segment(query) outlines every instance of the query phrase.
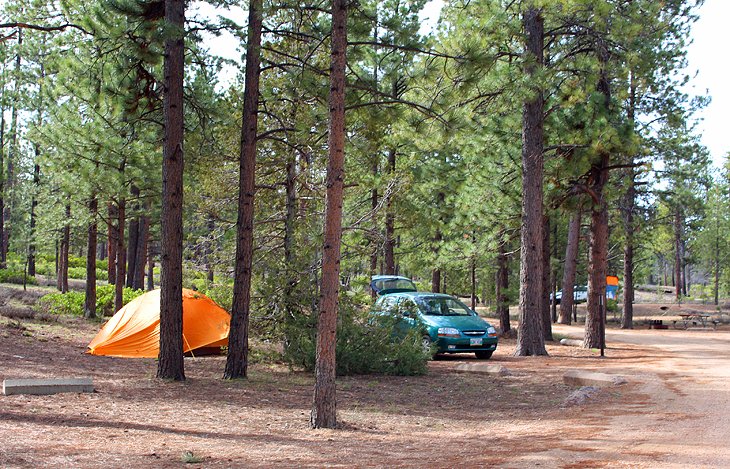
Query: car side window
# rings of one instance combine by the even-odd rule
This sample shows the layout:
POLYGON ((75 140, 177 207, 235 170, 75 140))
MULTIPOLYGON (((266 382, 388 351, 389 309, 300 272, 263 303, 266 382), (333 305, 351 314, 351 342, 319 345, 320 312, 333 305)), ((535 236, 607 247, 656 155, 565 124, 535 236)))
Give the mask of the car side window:
POLYGON ((397 312, 398 297, 388 296, 383 298, 381 303, 380 308, 383 312, 391 313, 392 314, 397 312))
POLYGON ((402 315, 407 316, 413 317, 417 314, 418 310, 416 305, 414 301, 406 298, 402 300, 399 304, 398 310, 402 315))

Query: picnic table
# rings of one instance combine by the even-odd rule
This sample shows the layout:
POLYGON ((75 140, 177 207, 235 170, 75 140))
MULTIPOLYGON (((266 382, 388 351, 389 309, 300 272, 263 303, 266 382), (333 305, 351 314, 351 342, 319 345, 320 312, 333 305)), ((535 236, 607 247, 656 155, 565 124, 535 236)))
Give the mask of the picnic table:
POLYGON ((716 328, 717 321, 711 319, 712 315, 700 312, 687 312, 677 314, 681 318, 678 320, 674 320, 673 323, 675 328, 680 329, 678 328, 686 329, 691 326, 710 327, 716 328))

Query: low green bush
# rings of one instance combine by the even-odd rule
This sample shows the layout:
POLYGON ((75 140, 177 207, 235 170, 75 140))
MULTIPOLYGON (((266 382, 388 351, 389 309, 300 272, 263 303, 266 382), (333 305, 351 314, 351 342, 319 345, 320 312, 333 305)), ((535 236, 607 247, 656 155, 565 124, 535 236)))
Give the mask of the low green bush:
POLYGON ((35 285, 38 283, 34 277, 26 276, 24 275, 24 272, 22 269, 12 268, 0 269, 0 283, 24 284, 24 276, 26 284, 35 285))
MULTIPOLYGON (((86 267, 69 267, 68 274, 69 278, 78 279, 86 279, 86 267)), ((107 270, 96 268, 96 274, 97 280, 108 280, 108 274, 107 270)))
MULTIPOLYGON (((378 374, 408 376, 425 374, 430 354, 424 351, 421 342, 422 333, 416 329, 411 330, 404 336, 395 332, 396 326, 395 320, 389 317, 369 318, 362 314, 342 312, 338 323, 336 353, 337 376, 365 374, 378 374)), ((309 316, 304 316, 290 320, 285 329, 285 343, 284 360, 293 365, 300 366, 309 371, 313 371, 315 366, 316 336, 316 318, 309 316)))
MULTIPOLYGON (((85 300, 85 293, 73 291, 65 293, 54 293, 43 296, 38 303, 38 307, 40 311, 48 314, 61 315, 69 315, 82 316, 85 300)), ((105 285, 97 287, 96 314, 100 316, 111 316, 114 312, 115 285, 105 285)), ((145 292, 141 290, 135 290, 128 288, 124 288, 123 293, 123 303, 124 305, 145 292)))

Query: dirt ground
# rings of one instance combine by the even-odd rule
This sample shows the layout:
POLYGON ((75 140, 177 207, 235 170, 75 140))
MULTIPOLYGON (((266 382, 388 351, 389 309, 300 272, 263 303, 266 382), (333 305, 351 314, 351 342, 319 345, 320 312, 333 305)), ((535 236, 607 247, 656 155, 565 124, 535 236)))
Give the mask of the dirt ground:
MULTIPOLYGON (((254 364, 248 380, 232 382, 222 380, 224 357, 187 358, 185 363, 187 380, 181 384, 155 380, 155 360, 96 357, 82 353, 100 325, 77 319, 12 321, 0 315, 0 379, 27 378, 93 377, 96 393, 0 396, 0 467, 32 467, 342 467, 582 467, 730 467, 730 450, 725 428, 730 416, 730 333, 726 330, 608 330, 607 358, 599 358, 598 352, 549 344, 550 357, 513 358, 514 340, 503 340, 490 363, 504 365, 511 373, 505 376, 455 372, 458 363, 477 361, 470 355, 456 355, 430 362, 428 375, 417 377, 358 376, 337 379, 338 413, 342 428, 335 430, 312 430, 307 427, 313 384, 312 376, 277 364, 254 364), (574 388, 563 384, 562 373, 574 369, 608 372, 626 377, 628 384, 602 390, 581 405, 564 405, 574 388)), ((581 336, 582 327, 556 326, 556 336, 581 336)))

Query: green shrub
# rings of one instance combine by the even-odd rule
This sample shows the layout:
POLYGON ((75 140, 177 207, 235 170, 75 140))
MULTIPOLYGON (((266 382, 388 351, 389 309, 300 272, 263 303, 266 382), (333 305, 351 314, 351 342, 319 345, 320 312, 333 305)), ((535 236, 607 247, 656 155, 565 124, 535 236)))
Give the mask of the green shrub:
MULTIPOLYGON (((0 283, 24 284, 24 273, 23 269, 12 268, 0 269, 0 283)), ((36 285, 37 283, 35 277, 25 276, 25 284, 36 285)))
MULTIPOLYGON (((45 313, 57 315, 69 315, 82 316, 85 300, 85 293, 73 291, 65 293, 54 293, 43 296, 39 301, 38 306, 41 311, 45 313)), ((104 285, 97 288, 96 314, 102 316, 111 316, 114 312, 115 285, 104 285)), ((142 290, 135 290, 128 288, 124 288, 123 293, 123 304, 127 304, 128 302, 144 293, 142 290)))
POLYGON ((606 306, 607 311, 610 312, 618 312, 618 301, 615 299, 607 299, 606 306))
MULTIPOLYGON (((69 267, 68 274, 69 278, 78 279, 86 279, 86 267, 69 267)), ((96 274, 97 280, 108 280, 108 274, 107 270, 96 268, 96 274)))
MULTIPOLYGON (((368 318, 361 314, 342 312, 337 330, 336 363, 338 376, 362 374, 379 374, 407 376, 424 374, 427 369, 427 363, 430 354, 425 352, 421 344, 422 332, 416 329, 411 330, 404 336, 395 332, 397 324, 395 319, 390 317, 368 318)), ((316 334, 316 319, 307 315, 291 320, 285 330, 286 337, 284 359, 292 365, 301 366, 309 371, 313 371, 315 366, 316 334)))

